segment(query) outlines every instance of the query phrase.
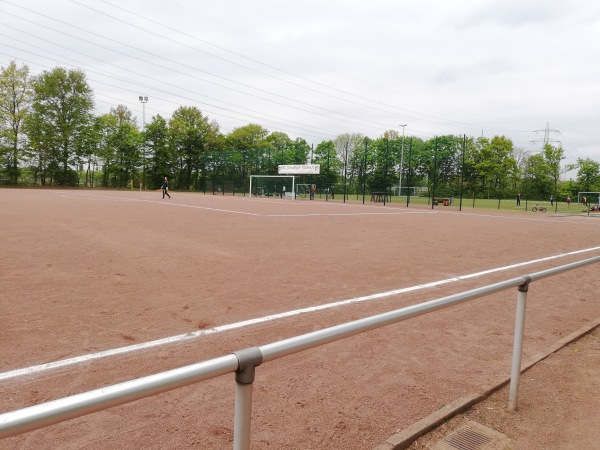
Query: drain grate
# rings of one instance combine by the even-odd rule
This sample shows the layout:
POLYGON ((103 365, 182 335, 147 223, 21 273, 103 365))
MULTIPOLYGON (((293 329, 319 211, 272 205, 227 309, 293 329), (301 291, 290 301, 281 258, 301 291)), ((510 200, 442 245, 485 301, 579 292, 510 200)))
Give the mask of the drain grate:
POLYGON ((433 450, 502 450, 509 448, 510 440, 507 436, 495 430, 473 421, 467 421, 463 426, 451 432, 441 439, 436 442, 433 447, 427 446, 433 450))
POLYGON ((491 437, 474 430, 464 429, 456 432, 444 439, 445 442, 459 450, 478 450, 493 440, 491 437))

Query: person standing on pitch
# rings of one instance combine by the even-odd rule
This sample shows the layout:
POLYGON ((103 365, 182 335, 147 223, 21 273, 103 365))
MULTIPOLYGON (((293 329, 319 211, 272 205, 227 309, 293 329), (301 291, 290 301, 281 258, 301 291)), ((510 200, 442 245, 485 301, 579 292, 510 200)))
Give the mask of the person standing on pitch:
POLYGON ((165 195, 169 198, 171 198, 169 193, 168 192, 168 178, 165 176, 162 186, 163 197, 162 197, 164 200, 165 196, 165 195))
POLYGON ((521 196, 519 192, 517 195, 517 206, 520 206, 521 202, 521 196))

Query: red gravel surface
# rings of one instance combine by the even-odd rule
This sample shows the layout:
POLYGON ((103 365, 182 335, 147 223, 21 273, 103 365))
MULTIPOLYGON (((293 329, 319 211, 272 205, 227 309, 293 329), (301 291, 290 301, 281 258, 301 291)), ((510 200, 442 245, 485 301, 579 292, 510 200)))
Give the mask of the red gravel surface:
MULTIPOLYGON (((437 207, 402 207, 389 205, 257 198, 172 193, 172 199, 162 200, 159 191, 1 190, 0 217, 4 230, 0 238, 0 411, 5 412, 228 354, 239 349, 271 342, 599 255, 597 239, 600 221, 594 218, 437 207), (187 340, 95 359, 89 355, 276 314, 415 286, 419 289, 198 336, 187 340), (39 366, 75 358, 83 361, 52 369, 39 366), (448 282, 434 286, 426 284, 444 280, 448 282)), ((505 378, 510 371, 517 291, 513 289, 261 365, 254 384, 252 449, 369 449, 457 398, 505 378)), ((102 448, 106 449, 231 448, 233 437, 234 378, 232 374, 0 441, 0 448, 102 448)), ((598 318, 600 280, 597 264, 533 283, 529 290, 523 359, 545 351, 558 340, 598 318)))

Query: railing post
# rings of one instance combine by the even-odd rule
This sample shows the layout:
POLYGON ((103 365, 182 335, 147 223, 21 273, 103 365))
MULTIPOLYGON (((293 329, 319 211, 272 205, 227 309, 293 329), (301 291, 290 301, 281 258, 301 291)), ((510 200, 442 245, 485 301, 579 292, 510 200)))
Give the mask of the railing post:
POLYGON ((518 397, 518 391, 520 379, 522 354, 524 331, 527 293, 529 285, 532 277, 524 276, 525 282, 518 287, 518 293, 516 309, 516 314, 514 338, 512 362, 510 382, 509 401, 508 410, 515 411, 517 407, 518 397))
POLYGON ((235 374, 236 386, 234 422, 234 431, 233 450, 250 450, 250 439, 252 404, 252 384, 255 378, 255 368, 261 364, 263 359, 263 355, 259 348, 255 347, 250 348, 234 352, 238 359, 239 363, 238 369, 235 374))

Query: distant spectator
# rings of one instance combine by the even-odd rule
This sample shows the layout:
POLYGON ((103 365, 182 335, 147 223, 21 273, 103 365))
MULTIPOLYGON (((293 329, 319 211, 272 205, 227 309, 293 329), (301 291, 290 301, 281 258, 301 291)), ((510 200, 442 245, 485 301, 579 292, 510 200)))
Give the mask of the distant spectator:
POLYGON ((164 200, 165 196, 165 195, 169 198, 171 198, 169 193, 168 192, 168 179, 169 178, 165 177, 162 186, 162 191, 163 195, 162 197, 164 200))

